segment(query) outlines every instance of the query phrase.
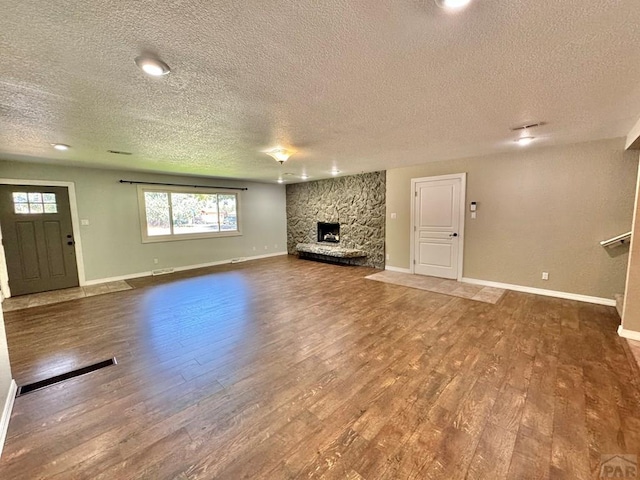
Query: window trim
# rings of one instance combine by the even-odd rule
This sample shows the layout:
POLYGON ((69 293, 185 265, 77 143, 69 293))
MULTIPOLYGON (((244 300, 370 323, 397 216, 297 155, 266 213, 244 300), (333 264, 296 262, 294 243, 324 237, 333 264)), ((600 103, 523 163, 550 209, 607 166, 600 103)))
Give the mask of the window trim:
MULTIPOLYGON (((242 236, 241 217, 241 192, 217 188, 170 187, 139 185, 137 187, 140 226, 142 243, 154 243, 172 241, 180 241, 198 239, 242 236), (145 198, 144 192, 156 192, 172 194, 173 193, 201 193, 218 194, 235 195, 236 199, 236 219, 238 230, 227 232, 203 232, 199 233, 159 235, 149 236, 147 230, 147 222, 145 198)), ((169 201, 169 212, 171 225, 173 223, 172 208, 171 201, 169 201)))

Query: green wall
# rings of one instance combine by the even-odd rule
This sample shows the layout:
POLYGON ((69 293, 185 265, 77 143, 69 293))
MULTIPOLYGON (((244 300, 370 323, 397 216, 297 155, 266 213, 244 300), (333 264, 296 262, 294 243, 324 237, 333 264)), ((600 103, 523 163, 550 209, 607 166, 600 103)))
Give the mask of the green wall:
POLYGON ((148 272, 156 268, 189 266, 228 260, 234 258, 273 254, 286 251, 286 203, 284 186, 276 185, 195 177, 170 176, 126 171, 65 167, 33 163, 0 161, 0 178, 60 181, 74 182, 75 186, 79 218, 89 220, 90 226, 80 226, 80 232, 86 279, 88 281, 148 272), (241 193, 242 236, 187 240, 142 244, 137 193, 137 186, 117 183, 121 178, 155 182, 198 184, 232 187, 248 187, 247 191, 241 193), (159 260, 158 264, 153 263, 154 258, 159 260))

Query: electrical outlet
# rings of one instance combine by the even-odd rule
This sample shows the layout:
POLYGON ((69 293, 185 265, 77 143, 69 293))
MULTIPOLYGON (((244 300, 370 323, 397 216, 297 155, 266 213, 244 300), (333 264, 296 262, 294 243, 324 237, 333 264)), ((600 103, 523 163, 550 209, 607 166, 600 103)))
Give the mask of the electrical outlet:
POLYGON ((158 264, 159 263, 158 258, 154 258, 153 261, 154 264, 158 264))
POLYGON ((266 244, 264 247, 264 250, 268 250, 268 246, 266 244))
POLYGON ((388 260, 389 260, 390 257, 388 253, 387 253, 385 257, 387 261, 388 260))
POLYGON ((256 251, 256 247, 254 245, 252 249, 254 250, 252 251, 256 251))
POLYGON ((549 278, 549 273, 547 272, 542 272, 542 280, 548 280, 549 278))

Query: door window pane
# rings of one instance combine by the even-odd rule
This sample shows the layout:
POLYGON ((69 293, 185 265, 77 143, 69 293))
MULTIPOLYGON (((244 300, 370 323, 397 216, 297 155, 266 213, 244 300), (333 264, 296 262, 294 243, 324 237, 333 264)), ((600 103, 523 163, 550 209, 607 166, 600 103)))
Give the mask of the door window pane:
POLYGON ((56 195, 53 193, 43 193, 42 195, 43 203, 56 203, 56 195))
POLYGON ((28 203, 15 203, 14 206, 14 210, 16 214, 29 214, 29 207, 28 203))
POLYGON ((29 192, 28 195, 29 203, 42 203, 42 194, 38 192, 29 192))
POLYGON ((44 213, 57 213, 57 205, 54 203, 45 203, 44 206, 44 213))
POLYGON ((29 203, 29 207, 30 213, 35 214, 40 214, 44 213, 43 205, 40 203, 29 203))
POLYGON ((13 199, 14 203, 24 203, 28 202, 27 192, 13 192, 13 199))
POLYGON ((150 236, 167 235, 171 234, 169 203, 169 194, 165 192, 144 192, 147 228, 147 234, 150 236))

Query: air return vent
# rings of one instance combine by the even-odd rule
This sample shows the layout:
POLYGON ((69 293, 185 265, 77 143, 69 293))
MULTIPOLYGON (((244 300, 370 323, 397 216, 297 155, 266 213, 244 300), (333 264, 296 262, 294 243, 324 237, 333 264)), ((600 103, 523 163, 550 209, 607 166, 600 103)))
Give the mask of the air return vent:
POLYGON ((111 150, 107 150, 108 154, 109 153, 120 155, 132 155, 132 153, 130 152, 121 151, 111 150))
POLYGON ((84 367, 62 374, 43 380, 33 383, 21 386, 19 388, 16 396, 20 396, 51 386, 69 379, 89 373, 113 365, 117 364, 116 357, 111 357, 113 358, 84 367))

